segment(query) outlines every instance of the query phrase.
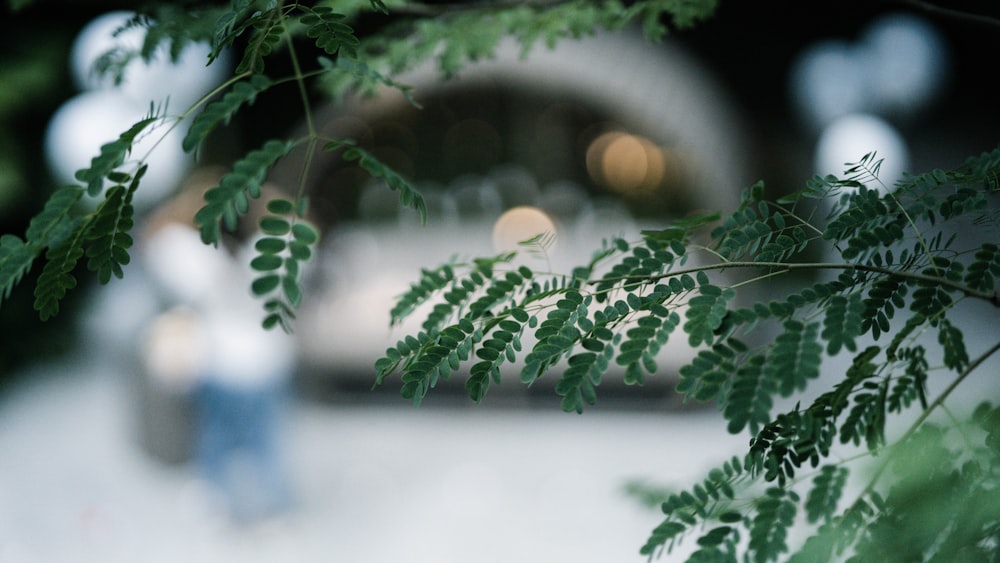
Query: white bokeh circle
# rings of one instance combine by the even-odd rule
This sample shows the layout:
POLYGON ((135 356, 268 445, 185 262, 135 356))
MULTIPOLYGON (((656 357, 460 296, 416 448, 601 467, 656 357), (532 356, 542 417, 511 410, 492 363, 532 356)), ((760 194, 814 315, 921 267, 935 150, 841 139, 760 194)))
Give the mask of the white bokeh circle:
POLYGON ((210 48, 207 43, 190 43, 183 48, 176 63, 171 60, 167 44, 161 43, 148 64, 138 57, 130 61, 124 70, 122 84, 115 86, 112 76, 96 74, 94 64, 106 52, 116 48, 134 51, 142 46, 145 30, 139 27, 121 28, 136 14, 126 11, 114 11, 95 18, 79 32, 72 46, 70 66, 74 82, 80 90, 118 90, 147 107, 150 102, 159 105, 169 100, 169 107, 176 113, 183 112, 211 89, 222 81, 228 68, 228 58, 226 54, 207 66, 210 48))
POLYGON ((857 163, 866 153, 876 152, 876 160, 882 160, 879 176, 880 182, 873 183, 872 187, 886 186, 890 188, 901 178, 909 163, 908 149, 904 140, 895 128, 883 119, 874 115, 857 113, 843 116, 834 120, 823 129, 816 144, 814 166, 816 174, 823 175, 832 174, 842 178, 847 163, 857 163))
POLYGON ((146 130, 132 147, 131 158, 145 161, 150 166, 133 200, 138 208, 146 208, 157 203, 174 190, 194 165, 194 158, 184 153, 181 143, 189 122, 177 123, 174 118, 185 112, 203 96, 223 81, 229 69, 228 54, 224 54, 211 65, 206 65, 211 47, 206 43, 191 43, 184 47, 176 63, 170 59, 167 44, 161 44, 148 64, 140 58, 133 59, 125 68, 123 84, 115 85, 111 76, 96 74, 94 64, 101 56, 116 47, 134 52, 142 46, 145 30, 140 27, 123 27, 135 16, 133 12, 120 10, 104 14, 90 21, 76 36, 70 55, 70 73, 80 93, 65 102, 52 116, 45 135, 45 151, 50 170, 57 184, 79 183, 75 178, 76 171, 90 166, 91 160, 99 154, 102 145, 115 140, 135 123, 149 115, 152 107, 164 118, 146 130))
POLYGON ((855 44, 840 40, 829 40, 816 43, 803 50, 793 63, 790 73, 790 83, 792 99, 799 113, 811 128, 819 130, 836 118, 852 113, 866 110, 869 103, 865 72, 863 66, 863 58, 855 44))
POLYGON ((861 42, 869 53, 866 67, 869 87, 873 99, 883 113, 908 114, 923 108, 942 90, 947 78, 947 51, 945 42, 938 31, 924 20, 911 14, 893 13, 875 20, 866 30, 861 42))
MULTIPOLYGON (((116 139, 145 116, 146 110, 122 93, 114 91, 89 91, 80 93, 64 103, 52 116, 45 134, 45 152, 49 167, 57 185, 80 183, 74 177, 78 170, 89 167, 93 158, 100 154, 101 146, 116 139)), ((167 134, 162 126, 145 134, 141 134, 134 145, 130 157, 136 160, 145 159, 149 167, 136 192, 134 202, 137 207, 148 208, 173 191, 193 164, 193 157, 185 153, 181 146, 182 133, 176 129, 167 134)))

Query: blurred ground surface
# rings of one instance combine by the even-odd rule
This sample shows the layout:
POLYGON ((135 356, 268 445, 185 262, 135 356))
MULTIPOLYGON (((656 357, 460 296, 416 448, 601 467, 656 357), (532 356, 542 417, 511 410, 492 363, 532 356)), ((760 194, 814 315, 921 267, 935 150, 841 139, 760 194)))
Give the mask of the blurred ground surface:
POLYGON ((289 423, 287 449, 297 500, 296 511, 282 519, 250 529, 235 529, 210 509, 191 463, 165 464, 142 449, 138 440, 134 387, 106 361, 78 358, 68 363, 42 367, 0 399, 0 562, 188 562, 500 563, 601 563, 645 560, 637 552, 660 516, 622 493, 623 484, 632 478, 681 487, 739 449, 746 439, 727 435, 712 413, 613 409, 595 409, 580 416, 561 413, 553 400, 549 408, 456 405, 413 408, 406 402, 344 400, 328 404, 296 399, 289 423))

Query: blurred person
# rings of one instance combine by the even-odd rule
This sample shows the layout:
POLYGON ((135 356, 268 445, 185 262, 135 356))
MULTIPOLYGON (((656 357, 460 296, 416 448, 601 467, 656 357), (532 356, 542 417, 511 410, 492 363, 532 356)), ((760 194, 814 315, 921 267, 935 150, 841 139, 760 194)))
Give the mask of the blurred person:
POLYGON ((146 269, 163 296, 165 311, 156 319, 147 350, 147 364, 179 381, 187 380, 195 414, 193 458, 213 498, 218 500, 223 510, 238 524, 252 524, 286 513, 292 506, 292 493, 282 450, 287 404, 297 358, 293 337, 278 330, 267 331, 260 325, 264 310, 250 292, 252 244, 233 239, 216 248, 203 244, 192 218, 203 202, 203 190, 189 187, 151 216, 143 237, 141 249, 146 269))

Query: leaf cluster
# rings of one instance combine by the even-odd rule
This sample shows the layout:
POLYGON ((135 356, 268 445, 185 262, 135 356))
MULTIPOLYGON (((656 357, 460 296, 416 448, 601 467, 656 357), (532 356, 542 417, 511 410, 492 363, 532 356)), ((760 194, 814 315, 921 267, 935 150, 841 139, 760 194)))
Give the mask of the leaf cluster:
MULTIPOLYGON (((1000 431, 998 410, 986 403, 972 414, 973 429, 930 421, 956 387, 1000 349, 1000 342, 978 351, 969 346, 957 304, 971 300, 996 313, 1000 255, 996 237, 970 242, 960 235, 971 226, 988 235, 1000 234, 996 195, 1000 185, 999 147, 970 158, 954 168, 907 176, 890 188, 878 181, 881 162, 873 152, 847 167, 843 176, 811 177, 801 190, 774 200, 760 181, 746 189, 736 210, 683 219, 641 233, 636 240, 613 239, 568 273, 539 272, 515 264, 516 253, 451 262, 424 270, 391 310, 391 325, 425 311, 418 333, 401 337, 375 364, 377 386, 399 374, 402 395, 417 404, 444 378, 465 377, 469 398, 480 403, 511 368, 522 385, 552 377, 562 410, 579 413, 597 403, 599 386, 610 375, 639 386, 650 377, 675 375, 678 391, 687 401, 715 403, 731 433, 748 433, 748 450, 718 467, 688 491, 668 496, 661 506, 665 518, 639 550, 652 557, 669 552, 687 534, 700 534, 692 560, 828 560, 832 557, 932 559, 949 554, 995 556, 1000 518, 996 464, 1000 431), (841 447, 881 462, 856 500, 845 498, 850 469, 835 453, 841 447), (816 281, 789 295, 762 298, 753 290, 793 271, 816 275, 816 281), (840 356, 849 362, 829 388, 809 400, 804 394, 821 376, 824 362, 840 356), (691 361, 666 374, 661 351, 678 337, 695 352, 691 361), (912 410, 916 420, 898 441, 887 434, 888 419, 912 410), (789 531, 804 520, 809 532, 801 546, 791 544, 789 531), (930 396, 932 378, 947 384, 930 396), (812 262, 815 255, 835 256, 832 262, 812 262), (802 397, 791 409, 775 406, 802 397), (748 276, 734 283, 733 271, 748 276)), ((317 85, 333 97, 394 87, 419 106, 398 74, 433 59, 444 76, 454 76, 466 63, 491 57, 504 38, 512 37, 526 55, 534 46, 640 23, 649 38, 663 37, 668 19, 679 29, 712 14, 715 1, 677 2, 671 0, 416 4, 370 0, 333 4, 234 0, 223 6, 183 9, 166 5, 127 24, 147 31, 139 53, 110 53, 102 65, 110 73, 168 43, 174 56, 190 41, 208 40, 212 64, 229 48, 239 51, 233 78, 175 118, 158 108, 103 147, 71 185, 56 190, 22 235, 0 234, 0 303, 42 261, 33 297, 41 319, 53 317, 82 267, 93 272, 102 284, 125 275, 135 220, 132 201, 146 171, 145 156, 131 154, 138 140, 193 117, 182 148, 195 154, 249 105, 287 83, 298 89, 309 130, 301 139, 269 139, 240 157, 206 196, 194 219, 206 244, 214 245, 248 215, 274 166, 300 146, 308 152, 301 178, 307 178, 313 150, 336 151, 399 194, 400 203, 425 217, 424 200, 407 180, 349 139, 329 138, 313 127, 310 88, 317 85), (362 13, 394 16, 367 35, 355 33, 362 13), (292 62, 290 76, 275 76, 270 61, 280 53, 292 62)), ((290 330, 302 298, 302 271, 321 235, 309 221, 304 182, 287 198, 271 199, 257 222, 252 291, 264 303, 263 327, 290 330)))
MULTIPOLYGON (((311 75, 338 74, 374 77, 384 84, 407 88, 365 69, 364 63, 355 60, 359 43, 351 23, 364 10, 387 11, 385 3, 374 0, 340 14, 328 6, 237 0, 227 5, 190 8, 166 4, 154 6, 127 21, 117 33, 139 28, 145 32, 141 47, 134 52, 109 51, 99 62, 97 70, 118 76, 132 58, 150 59, 165 44, 174 60, 191 41, 208 41, 211 47, 208 63, 216 62, 225 49, 243 49, 233 77, 178 116, 167 116, 165 108, 151 107, 150 114, 101 147, 89 166, 75 173, 79 185, 66 186, 52 194, 44 209, 34 218, 23 237, 9 233, 0 237, 0 302, 6 299, 39 259, 45 259, 35 290, 35 307, 43 321, 55 315, 66 293, 77 285, 77 265, 83 258, 102 284, 123 276, 133 241, 134 213, 132 198, 146 170, 145 155, 131 155, 139 140, 171 130, 193 115, 181 145, 186 152, 196 153, 211 140, 212 133, 226 126, 245 109, 283 83, 291 80, 304 89, 307 74, 300 69, 293 77, 274 77, 265 73, 265 63, 285 43, 294 58, 293 38, 306 37, 322 56, 311 75)), ((260 219, 257 255, 251 267, 259 274, 251 289, 264 303, 264 328, 279 326, 288 331, 301 298, 300 266, 310 259, 320 234, 305 219, 308 202, 301 184, 291 199, 267 204, 269 215, 260 219)), ((205 194, 204 206, 193 217, 205 244, 218 245, 225 231, 234 231, 258 198, 272 168, 298 145, 312 147, 322 139, 316 131, 296 140, 271 139, 235 161, 230 172, 205 194)), ((425 214, 422 197, 406 180, 347 139, 323 139, 329 149, 347 147, 342 154, 398 192, 403 204, 425 214)), ((312 111, 306 98, 302 111, 308 116, 312 111)))
MULTIPOLYGON (((797 548, 788 540, 791 526, 805 524, 814 530, 801 553, 834 552, 891 545, 867 532, 902 517, 873 486, 853 504, 839 510, 850 469, 836 459, 838 448, 896 461, 901 450, 888 436, 887 420, 917 408, 919 433, 930 424, 921 424, 948 396, 928 399, 928 381, 949 374, 958 384, 1000 346, 1000 341, 977 358, 969 351, 955 305, 970 298, 997 307, 997 246, 994 242, 962 241, 951 234, 967 220, 991 222, 996 212, 989 205, 999 149, 976 156, 952 171, 909 176, 890 191, 867 187, 876 180, 880 162, 868 154, 847 169, 845 178, 814 178, 799 192, 774 201, 766 198, 763 182, 749 187, 733 213, 684 219, 657 230, 642 231, 640 240, 611 239, 590 261, 563 275, 512 269, 506 256, 489 262, 452 262, 442 269, 429 270, 393 310, 393 324, 426 306, 434 307, 417 338, 405 338, 376 363, 379 385, 401 368, 406 395, 413 366, 434 367, 436 375, 465 373, 472 400, 483 400, 482 373, 500 384, 503 366, 520 362, 521 383, 529 385, 547 376, 555 377, 563 411, 579 413, 596 402, 599 385, 612 372, 634 385, 662 372, 656 355, 674 332, 681 330, 696 355, 678 368, 676 391, 688 400, 717 403, 731 433, 750 432, 746 455, 713 472, 693 490, 663 502, 666 518, 640 550, 649 555, 669 552, 682 535, 703 530, 693 559, 733 560, 741 548, 752 561, 773 561, 797 548), (755 295, 739 299, 758 283, 793 271, 830 272, 837 274, 770 302, 755 295), (785 412, 772 412, 779 402, 803 395, 821 375, 825 359, 847 355, 850 360, 845 372, 836 376, 831 388, 785 412), (732 486, 736 479, 758 487, 752 500, 737 503, 732 486), (828 201, 835 202, 825 220, 800 210, 828 201), (819 245, 843 262, 811 262, 819 245), (735 284, 724 274, 739 269, 752 276, 735 284), (941 365, 931 365, 930 354, 939 354, 941 365)), ((950 476, 964 488, 970 475, 956 465, 950 476)), ((925 552, 939 546, 930 540, 910 546, 925 552)), ((980 516, 1000 525, 1000 512, 980 516)), ((433 387, 433 379, 423 378, 420 393, 433 387)), ((941 455, 948 464, 959 458, 941 455)))

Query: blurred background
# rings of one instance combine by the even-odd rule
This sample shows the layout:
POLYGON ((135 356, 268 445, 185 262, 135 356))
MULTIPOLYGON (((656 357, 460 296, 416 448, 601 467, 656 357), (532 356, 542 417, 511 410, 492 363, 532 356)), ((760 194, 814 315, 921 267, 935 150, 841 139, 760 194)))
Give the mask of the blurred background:
MULTIPOLYGON (((635 31, 565 43, 521 60, 514 45, 503 45, 494 60, 470 65, 444 82, 430 66, 398 78, 413 87, 419 111, 397 94, 317 108, 316 123, 327 134, 353 139, 414 183, 429 203, 426 227, 362 170, 327 153, 320 155, 308 180, 314 220, 324 233, 293 338, 276 343, 233 337, 243 372, 264 369, 251 358, 267 346, 282 346, 290 394, 279 421, 280 452, 294 500, 283 516, 251 527, 235 527, 218 514, 196 468, 196 405, 186 385, 171 375, 189 347, 155 349, 148 344, 168 305, 202 290, 180 282, 201 274, 207 287, 231 270, 170 238, 153 236, 185 206, 177 194, 212 186, 227 165, 267 139, 302 135, 297 93, 287 88, 261 98, 241 117, 215 136, 196 161, 170 136, 158 146, 137 206, 140 243, 125 278, 102 287, 85 274, 55 319, 42 323, 32 307, 33 270, 0 310, 0 561, 213 561, 630 561, 660 516, 624 489, 681 485, 739 450, 745 440, 725 434, 713 411, 680 405, 672 393, 673 371, 691 352, 678 345, 665 349, 661 373, 639 389, 608 377, 593 408, 581 416, 562 414, 550 383, 524 388, 513 379, 493 388, 480 408, 464 398, 461 377, 432 392, 419 410, 400 397, 395 379, 373 391, 373 361, 413 325, 389 330, 391 301, 426 268, 458 256, 490 255, 542 226, 556 233, 554 245, 531 266, 565 271, 610 237, 630 234, 700 210, 733 208, 741 190, 761 178, 776 195, 797 189, 814 173, 832 173, 874 149, 884 158, 883 177, 953 165, 996 145, 1000 116, 990 84, 1000 40, 995 23, 911 8, 901 2, 722 3, 715 18, 651 46, 635 31), (520 210, 529 231, 519 231, 511 210, 520 210)), ((4 233, 21 233, 50 193, 167 94, 177 111, 222 80, 227 60, 205 69, 205 50, 185 52, 179 67, 137 68, 123 87, 96 82, 86 69, 130 4, 94 0, 64 4, 40 0, 0 22, 0 221, 4 233)), ((267 186, 279 193, 296 183, 302 155, 295 152, 275 169, 267 186)), ((949 2, 949 9, 997 18, 994 2, 949 2)), ((256 327, 256 310, 239 318, 256 327)))

